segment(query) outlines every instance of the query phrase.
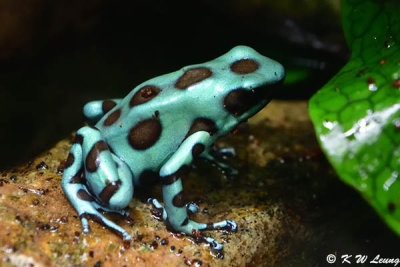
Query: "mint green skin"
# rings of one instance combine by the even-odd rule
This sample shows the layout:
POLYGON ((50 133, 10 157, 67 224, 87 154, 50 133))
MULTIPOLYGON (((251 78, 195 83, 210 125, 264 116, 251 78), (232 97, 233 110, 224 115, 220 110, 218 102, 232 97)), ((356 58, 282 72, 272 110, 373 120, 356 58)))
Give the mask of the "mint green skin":
MULTIPOLYGON (((90 232, 88 218, 92 218, 118 233, 128 242, 131 238, 127 231, 103 216, 98 210, 119 213, 127 217, 126 208, 134 193, 134 187, 144 183, 142 173, 150 171, 157 173, 161 178, 164 207, 155 199, 149 200, 175 230, 189 235, 202 230, 224 229, 234 232, 237 228, 235 221, 229 220, 213 223, 199 223, 189 219, 187 209, 195 213, 199 208, 195 205, 185 205, 182 201, 182 188, 180 168, 192 163, 194 156, 198 155, 208 160, 216 160, 209 152, 210 146, 220 137, 229 133, 240 123, 252 116, 266 105, 270 100, 267 96, 275 90, 273 86, 284 80, 284 68, 277 62, 261 55, 250 47, 238 46, 222 56, 206 63, 188 66, 178 71, 151 79, 137 86, 124 99, 113 99, 115 106, 106 113, 103 109, 105 101, 93 101, 85 105, 84 114, 89 120, 96 121, 95 127, 84 127, 78 130, 76 139, 72 146, 62 180, 62 187, 69 200, 80 216, 84 233, 90 232), (132 106, 131 100, 143 87, 148 85, 155 86, 161 90, 147 102, 132 106), (200 73, 194 73, 191 84, 182 89, 177 88, 179 78, 196 68, 205 68, 211 72, 208 78, 200 73), (231 68, 232 64, 248 58, 256 62, 257 68, 244 70, 251 73, 236 73, 231 68), (142 131, 135 131, 140 134, 131 136, 133 129, 144 121, 151 121, 152 125, 142 131), (230 93, 240 88, 241 93, 232 98, 226 97, 230 93), (85 180, 79 177, 81 171, 85 171, 85 180), (207 123, 195 123, 199 119, 207 123), (119 115, 112 117, 119 111, 119 115)), ((202 240, 208 242, 213 249, 221 250, 222 246, 212 238, 206 237, 202 240)), ((216 162, 222 169, 227 167, 220 162, 216 162)))

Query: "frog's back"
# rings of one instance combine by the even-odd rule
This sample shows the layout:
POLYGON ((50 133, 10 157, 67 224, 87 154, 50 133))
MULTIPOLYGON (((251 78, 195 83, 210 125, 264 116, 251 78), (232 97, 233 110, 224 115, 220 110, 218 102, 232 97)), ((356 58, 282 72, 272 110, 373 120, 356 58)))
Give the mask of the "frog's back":
MULTIPOLYGON (((128 164, 136 176, 146 170, 158 171, 161 166, 171 154, 173 154, 192 129, 208 131, 214 140, 218 137, 227 133, 242 120, 251 115, 244 114, 245 108, 255 102, 240 98, 235 90, 241 93, 246 89, 253 93, 254 89, 281 80, 283 74, 281 64, 264 57, 249 47, 236 47, 226 54, 211 61, 185 67, 180 70, 148 80, 135 88, 96 124, 114 153, 128 164)), ((266 104, 253 97, 256 102, 257 110, 266 104)))
POLYGON ((207 80, 211 73, 210 69, 203 64, 188 67, 195 70, 188 74, 192 77, 185 77, 186 70, 184 69, 154 78, 141 84, 134 89, 119 103, 99 120, 96 126, 102 133, 112 151, 126 162, 136 176, 146 170, 158 171, 162 164, 179 146, 185 138, 196 119, 202 119, 206 118, 211 121, 218 120, 221 114, 218 110, 214 109, 206 114, 204 111, 210 108, 210 103, 203 94, 198 95, 194 87, 210 88, 211 79, 207 80), (189 88, 193 83, 197 85, 189 88))

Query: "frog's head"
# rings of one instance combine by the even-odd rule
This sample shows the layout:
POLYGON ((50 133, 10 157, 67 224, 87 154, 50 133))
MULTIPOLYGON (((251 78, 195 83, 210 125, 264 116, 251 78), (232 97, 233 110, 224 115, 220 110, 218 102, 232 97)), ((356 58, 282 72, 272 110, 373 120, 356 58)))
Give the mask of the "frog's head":
POLYGON ((285 72, 283 66, 277 62, 260 54, 252 48, 245 46, 236 46, 219 59, 230 62, 229 77, 230 84, 224 87, 229 90, 224 90, 223 103, 224 109, 235 117, 238 122, 243 121, 252 116, 266 105, 270 100, 276 89, 283 81, 285 76, 285 72))

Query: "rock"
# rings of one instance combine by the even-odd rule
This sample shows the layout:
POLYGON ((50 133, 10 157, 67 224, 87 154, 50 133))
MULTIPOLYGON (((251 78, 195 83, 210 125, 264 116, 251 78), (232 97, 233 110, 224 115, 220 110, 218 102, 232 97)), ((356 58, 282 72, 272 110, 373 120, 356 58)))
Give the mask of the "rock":
POLYGON ((232 134, 217 143, 218 147, 233 146, 238 156, 225 160, 240 171, 236 176, 226 175, 201 160, 195 163, 195 167, 183 181, 187 198, 199 204, 201 211, 191 217, 201 222, 218 221, 225 219, 233 219, 239 224, 237 233, 218 231, 203 232, 205 236, 212 236, 224 245, 223 255, 216 253, 205 244, 196 244, 193 238, 168 231, 165 224, 152 218, 152 206, 144 201, 150 196, 161 200, 161 186, 157 185, 150 188, 135 188, 135 195, 129 206, 130 220, 114 214, 106 215, 127 230, 134 238, 128 247, 118 236, 97 223, 90 221, 91 233, 83 234, 79 218, 60 188, 62 171, 70 146, 72 137, 59 142, 52 148, 26 164, 4 171, 0 175, 0 257, 11 265, 58 266, 74 265, 97 266, 185 266, 258 266, 262 265, 269 266, 287 261, 288 255, 295 255, 297 245, 307 242, 311 234, 309 227, 302 219, 305 208, 303 194, 311 195, 305 182, 306 192, 297 194, 299 182, 309 181, 317 177, 330 177, 334 175, 322 155, 315 140, 313 129, 308 117, 306 103, 302 101, 275 101, 232 134))

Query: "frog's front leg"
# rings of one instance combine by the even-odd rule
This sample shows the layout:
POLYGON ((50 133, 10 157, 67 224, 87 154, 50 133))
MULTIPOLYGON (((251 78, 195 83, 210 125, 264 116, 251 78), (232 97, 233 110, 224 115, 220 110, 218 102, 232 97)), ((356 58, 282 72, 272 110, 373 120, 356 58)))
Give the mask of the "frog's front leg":
POLYGON ((83 109, 83 113, 86 119, 93 123, 95 123, 101 118, 109 111, 122 101, 122 99, 111 99, 109 100, 101 100, 93 101, 86 103, 83 109))
MULTIPOLYGON (((231 231, 235 231, 237 227, 235 221, 227 220, 215 223, 199 223, 189 219, 186 206, 184 202, 182 184, 179 170, 182 166, 191 164, 193 158, 201 154, 204 150, 204 148, 210 145, 212 141, 208 132, 200 131, 191 135, 182 143, 178 149, 160 169, 160 174, 162 182, 163 199, 165 206, 166 217, 173 228, 177 231, 183 232, 189 235, 197 235, 199 231, 204 230, 225 229, 231 231)), ((209 243, 213 249, 221 250, 222 246, 218 242, 211 238, 204 238, 205 241, 209 243)))
POLYGON ((83 127, 77 133, 69 155, 66 164, 62 180, 62 187, 69 200, 79 215, 85 233, 90 231, 88 220, 90 218, 97 222, 101 223, 122 236, 126 240, 131 240, 130 235, 121 227, 104 217, 98 210, 102 210, 127 215, 127 212, 123 210, 129 203, 133 194, 132 174, 128 166, 120 159, 109 151, 108 146, 102 138, 101 133, 96 128, 90 127, 83 127), (86 179, 82 179, 81 175, 84 169, 86 179))

